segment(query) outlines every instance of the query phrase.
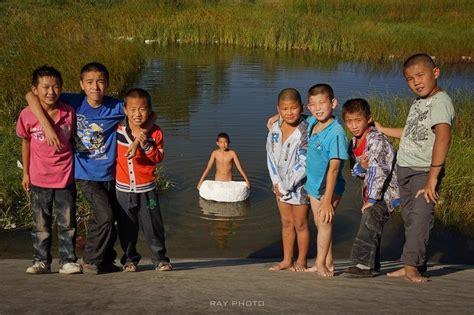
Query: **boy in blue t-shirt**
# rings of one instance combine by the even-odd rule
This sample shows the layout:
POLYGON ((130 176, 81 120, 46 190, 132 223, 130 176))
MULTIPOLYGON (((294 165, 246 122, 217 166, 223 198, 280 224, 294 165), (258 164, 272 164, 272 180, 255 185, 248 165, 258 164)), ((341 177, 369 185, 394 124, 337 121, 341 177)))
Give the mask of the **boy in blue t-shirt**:
MULTIPOLYGON (((83 260, 83 272, 96 274, 122 270, 113 263, 117 255, 113 247, 116 240, 115 219, 114 208, 116 208, 115 183, 116 135, 116 125, 124 119, 123 102, 117 99, 105 95, 109 80, 109 72, 105 66, 96 62, 86 64, 81 70, 80 84, 84 94, 66 93, 61 95, 61 99, 69 103, 76 110, 77 124, 74 149, 75 177, 78 187, 90 204, 92 209, 92 217, 88 225, 87 240, 83 260)), ((30 107, 44 128, 47 138, 48 144, 58 146, 57 137, 43 113, 35 96, 29 93, 26 98, 30 107)))
POLYGON ((307 179, 305 188, 309 195, 315 223, 318 229, 317 242, 317 254, 315 265, 305 271, 313 272, 317 271, 320 276, 331 278, 334 274, 334 265, 332 253, 332 225, 335 209, 339 203, 345 188, 345 182, 342 176, 343 160, 348 160, 346 135, 343 127, 333 115, 333 111, 337 105, 333 90, 328 84, 318 84, 311 87, 308 91, 308 108, 312 115, 308 120, 308 148, 306 164, 307 179))

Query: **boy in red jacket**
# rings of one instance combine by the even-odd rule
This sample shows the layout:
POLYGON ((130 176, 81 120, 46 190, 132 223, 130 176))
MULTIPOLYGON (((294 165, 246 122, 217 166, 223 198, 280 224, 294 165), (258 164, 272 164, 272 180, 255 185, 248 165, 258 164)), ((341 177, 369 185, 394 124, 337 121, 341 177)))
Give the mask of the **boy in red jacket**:
POLYGON ((152 261, 158 271, 168 271, 172 269, 169 259, 166 255, 165 238, 164 228, 159 205, 155 182, 155 176, 156 164, 163 160, 163 135, 161 129, 156 124, 151 128, 147 135, 142 131, 141 127, 147 120, 152 111, 150 94, 144 90, 136 88, 127 92, 124 103, 125 121, 117 126, 116 193, 119 206, 118 223, 120 241, 124 254, 121 259, 125 272, 133 272, 137 270, 137 266, 142 256, 137 252, 136 247, 140 222, 147 243, 152 253, 152 261), (133 159, 127 159, 126 152, 136 138, 141 145, 133 159))

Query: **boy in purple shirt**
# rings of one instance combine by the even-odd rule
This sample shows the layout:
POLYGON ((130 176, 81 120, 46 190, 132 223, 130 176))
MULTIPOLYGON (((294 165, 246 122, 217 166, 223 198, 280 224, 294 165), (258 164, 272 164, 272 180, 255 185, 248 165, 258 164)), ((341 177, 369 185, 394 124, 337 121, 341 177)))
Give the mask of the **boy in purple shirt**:
POLYGON ((76 231, 75 204, 76 192, 73 174, 73 160, 71 138, 74 133, 75 117, 74 109, 65 103, 59 101, 62 87, 62 78, 60 72, 54 68, 46 65, 36 69, 33 73, 32 84, 32 91, 39 99, 42 109, 50 120, 62 146, 59 150, 46 144, 44 130, 29 108, 22 109, 16 127, 16 133, 22 140, 22 150, 23 172, 22 186, 25 191, 30 192, 33 215, 32 235, 35 252, 33 265, 27 268, 26 272, 32 274, 51 273, 52 211, 54 203, 58 227, 60 262, 59 273, 64 274, 81 273, 81 266, 76 263, 75 246, 76 231))

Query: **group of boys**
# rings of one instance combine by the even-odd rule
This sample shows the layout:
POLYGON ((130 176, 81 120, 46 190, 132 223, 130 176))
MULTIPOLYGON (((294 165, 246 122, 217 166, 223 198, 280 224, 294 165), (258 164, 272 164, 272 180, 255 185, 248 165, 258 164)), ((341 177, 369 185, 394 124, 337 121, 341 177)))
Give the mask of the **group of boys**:
MULTIPOLYGON (((350 259, 353 265, 345 270, 346 277, 370 277, 380 272, 380 242, 383 228, 393 210, 400 206, 405 229, 405 242, 401 259, 405 267, 386 275, 393 277, 404 277, 408 280, 419 283, 428 281, 422 274, 426 269, 426 249, 434 220, 434 207, 439 196, 439 185, 444 172, 444 166, 450 142, 451 127, 454 119, 454 111, 450 97, 438 87, 437 82, 440 72, 430 56, 423 54, 415 54, 407 59, 403 66, 403 72, 410 90, 418 96, 412 104, 405 128, 386 128, 373 120, 368 102, 360 98, 348 100, 342 107, 342 116, 345 126, 353 136, 347 147, 344 132, 332 112, 337 103, 331 87, 325 83, 312 86, 308 93, 308 108, 313 116, 307 119, 308 125, 305 188, 309 196, 318 232, 316 261, 314 266, 303 271, 315 271, 326 278, 335 274, 331 251, 332 243, 332 223, 334 212, 343 193, 345 183, 341 173, 344 160, 350 158, 352 175, 363 180, 362 190, 363 204, 361 209, 362 215, 358 232, 352 247, 350 259), (393 148, 386 136, 401 139, 398 154, 393 148)), ((269 270, 291 269, 302 272, 299 261, 291 267, 285 259, 269 270)), ((275 119, 269 119, 270 126, 275 123, 275 119)), ((273 169, 269 166, 270 175, 273 169)))
POLYGON ((52 211, 54 204, 58 226, 60 265, 59 272, 64 274, 85 273, 97 274, 122 270, 113 263, 117 254, 113 248, 118 234, 114 225, 117 220, 120 241, 124 254, 121 260, 124 271, 136 271, 136 267, 141 258, 136 249, 139 221, 143 226, 146 240, 152 252, 152 259, 158 271, 172 270, 166 251, 163 225, 155 185, 155 165, 163 159, 163 136, 160 128, 154 124, 150 95, 143 89, 132 89, 126 95, 124 102, 105 95, 109 80, 108 70, 102 64, 94 62, 85 65, 81 70, 80 83, 82 90, 80 94, 67 93, 61 94, 62 80, 60 72, 51 66, 41 66, 33 72, 32 89, 26 97, 29 106, 21 111, 17 124, 17 134, 22 140, 23 179, 22 184, 24 190, 30 192, 33 215, 32 237, 35 252, 33 265, 27 268, 27 274, 51 273, 52 211), (76 185, 90 204, 92 212, 88 225, 87 238, 82 265, 78 264, 75 252, 76 230, 76 185))
MULTIPOLYGON (((27 269, 27 273, 50 273, 52 208, 54 202, 57 216, 60 254, 60 273, 90 272, 94 274, 121 270, 114 264, 116 253, 113 248, 116 239, 115 222, 117 218, 121 244, 124 254, 121 260, 125 271, 135 271, 141 257, 136 250, 139 221, 144 225, 145 238, 152 251, 152 259, 158 271, 172 270, 166 253, 163 225, 154 182, 155 165, 163 159, 162 132, 153 122, 150 96, 145 90, 131 89, 123 102, 105 95, 109 77, 107 69, 99 63, 89 63, 82 68, 80 82, 83 94, 61 94, 62 78, 56 69, 46 66, 40 67, 33 73, 32 92, 27 94, 28 107, 21 112, 17 125, 17 134, 22 140, 23 176, 22 185, 26 191, 30 191, 33 214, 33 244, 35 249, 34 264, 27 269), (75 213, 75 182, 92 206, 92 217, 89 224, 83 265, 76 264, 75 247, 76 228, 75 213), (120 209, 116 215, 114 208, 120 209)), ((434 219, 434 206, 439 196, 438 191, 449 146, 454 110, 449 96, 437 86, 437 81, 440 71, 428 54, 415 54, 405 61, 403 70, 409 89, 418 96, 411 107, 405 128, 387 128, 373 121, 368 103, 362 99, 351 99, 341 107, 344 123, 353 136, 348 150, 352 166, 352 175, 363 179, 363 201, 361 222, 351 253, 352 266, 346 270, 345 275, 356 277, 373 276, 380 268, 380 241, 383 228, 393 210, 400 205, 405 227, 405 243, 401 259, 405 267, 387 275, 396 277, 403 276, 414 282, 428 281, 421 274, 426 268, 426 248, 434 219), (383 134, 390 137, 401 138, 398 155, 383 134)), ((339 137, 341 131, 332 113, 337 104, 330 86, 318 85, 313 92, 314 99, 308 106, 313 116, 308 122, 308 152, 306 173, 322 171, 306 183, 319 232, 326 241, 318 245, 318 255, 314 269, 324 276, 332 276, 334 269, 331 251, 332 220, 334 212, 344 190, 344 181, 341 175, 342 161, 348 158, 346 140, 339 137), (324 101, 319 101, 317 95, 323 95, 324 101), (334 134, 338 140, 332 141, 334 134)))

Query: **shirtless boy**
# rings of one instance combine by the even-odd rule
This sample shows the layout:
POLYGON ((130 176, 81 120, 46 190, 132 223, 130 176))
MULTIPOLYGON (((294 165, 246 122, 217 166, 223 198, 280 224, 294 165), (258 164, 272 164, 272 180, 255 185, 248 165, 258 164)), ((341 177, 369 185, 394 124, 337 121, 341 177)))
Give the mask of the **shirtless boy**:
POLYGON ((232 167, 234 162, 239 172, 244 179, 248 188, 250 189, 250 183, 241 165, 238 157, 235 151, 229 149, 230 140, 228 135, 225 133, 220 133, 217 137, 216 144, 218 147, 218 149, 214 150, 211 155, 208 163, 197 186, 198 191, 200 189, 201 185, 206 178, 215 161, 216 164, 215 181, 232 181, 232 167))

